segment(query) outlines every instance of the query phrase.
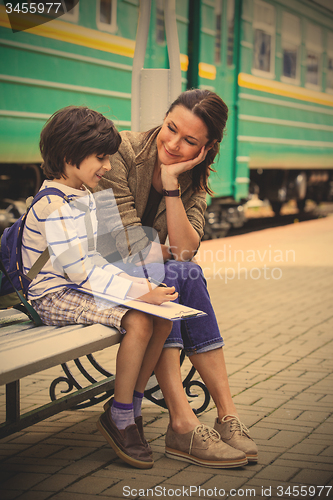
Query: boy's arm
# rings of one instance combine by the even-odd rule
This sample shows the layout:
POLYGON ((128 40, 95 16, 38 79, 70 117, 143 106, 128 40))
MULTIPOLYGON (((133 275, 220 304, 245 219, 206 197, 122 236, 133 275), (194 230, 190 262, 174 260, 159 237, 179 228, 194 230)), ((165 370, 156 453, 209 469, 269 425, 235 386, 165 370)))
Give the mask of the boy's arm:
POLYGON ((66 204, 51 212, 45 221, 44 227, 45 237, 50 249, 51 260, 52 264, 56 271, 65 273, 71 282, 91 292, 99 292, 124 299, 132 284, 129 280, 123 278, 116 275, 114 267, 107 263, 104 267, 97 264, 88 254, 88 246, 83 217, 74 217, 70 205, 66 204))

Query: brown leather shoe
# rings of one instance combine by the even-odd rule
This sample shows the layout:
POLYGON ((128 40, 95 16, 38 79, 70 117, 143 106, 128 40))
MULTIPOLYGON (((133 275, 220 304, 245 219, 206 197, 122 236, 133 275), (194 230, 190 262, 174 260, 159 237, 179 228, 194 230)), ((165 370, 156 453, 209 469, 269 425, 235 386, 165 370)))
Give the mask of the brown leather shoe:
POLYGON ((142 416, 140 416, 135 418, 135 422, 137 426, 142 442, 150 456, 154 455, 153 454, 152 450, 144 435, 143 422, 142 416))
POLYGON ((246 454, 229 446, 222 441, 218 432, 207 426, 202 424, 197 426, 190 432, 183 434, 179 434, 173 431, 169 425, 166 435, 165 442, 165 452, 167 457, 193 463, 197 465, 205 466, 215 468, 229 468, 242 466, 247 464, 246 454))
POLYGON ((152 468, 154 464, 152 457, 148 453, 146 448, 142 442, 136 423, 128 426, 123 430, 118 429, 115 424, 110 415, 110 411, 106 410, 100 417, 97 423, 97 427, 118 456, 125 462, 134 467, 144 469, 152 468))
POLYGON ((214 428, 221 436, 222 441, 234 448, 243 451, 246 455, 248 462, 258 462, 258 450, 256 444, 250 436, 248 429, 245 426, 239 419, 239 418, 233 415, 227 415, 221 419, 221 423, 216 417, 214 428), (228 417, 232 417, 227 420, 225 419, 228 417))
MULTIPOLYGON (((153 454, 152 450, 144 435, 143 422, 142 416, 140 416, 135 418, 135 422, 137 426, 142 442, 150 456, 154 455, 153 454)), ((114 397, 113 397, 105 403, 103 407, 105 411, 107 411, 111 408, 114 397)))

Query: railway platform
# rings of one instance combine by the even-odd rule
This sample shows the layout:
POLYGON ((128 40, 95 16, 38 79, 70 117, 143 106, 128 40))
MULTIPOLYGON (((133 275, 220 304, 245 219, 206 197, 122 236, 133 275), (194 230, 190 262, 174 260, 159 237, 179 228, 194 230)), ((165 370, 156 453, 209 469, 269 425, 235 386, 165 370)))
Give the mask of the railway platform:
MULTIPOLYGON (((232 393, 242 420, 248 427, 259 448, 259 463, 236 469, 209 469, 166 458, 164 454, 164 437, 168 422, 168 412, 148 401, 144 403, 145 432, 154 452, 155 464, 151 470, 136 470, 121 462, 96 429, 96 422, 103 405, 73 412, 64 412, 0 441, 0 496, 2 500, 105 500, 121 498, 254 498, 258 499, 299 498, 333 498, 333 215, 323 218, 202 243, 197 259, 203 267, 221 331, 226 343, 225 352, 232 393)), ((62 372, 58 367, 22 380, 22 406, 27 410, 47 400, 49 383, 62 372)), ((96 356, 101 363, 111 369, 115 360, 116 346, 105 350, 96 356)), ((213 425, 216 411, 212 401, 200 418, 202 423, 213 425)), ((5 410, 5 398, 1 392, 0 411, 5 410)), ((184 372, 190 368, 187 360, 183 366, 184 372)), ((200 398, 199 394, 192 404, 196 405, 200 398)))

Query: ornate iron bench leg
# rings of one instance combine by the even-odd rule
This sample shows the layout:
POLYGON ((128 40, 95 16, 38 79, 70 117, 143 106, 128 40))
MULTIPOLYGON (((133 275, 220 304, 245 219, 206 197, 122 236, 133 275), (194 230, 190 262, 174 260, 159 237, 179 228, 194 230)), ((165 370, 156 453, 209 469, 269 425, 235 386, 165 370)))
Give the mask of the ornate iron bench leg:
MULTIPOLYGON (((196 372, 196 370, 192 365, 192 367, 183 381, 183 386, 185 390, 188 397, 193 398, 199 397, 198 395, 191 392, 191 387, 196 386, 202 390, 204 394, 204 401, 202 405, 198 408, 192 408, 195 414, 199 414, 205 410, 208 406, 210 401, 210 394, 207 388, 203 382, 198 380, 191 380, 196 372)), ((162 407, 167 409, 167 407, 164 398, 159 398, 154 396, 154 392, 155 393, 160 390, 158 383, 152 387, 146 390, 144 394, 147 399, 162 407)), ((182 367, 185 357, 185 352, 182 350, 180 358, 180 363, 182 367)))
MULTIPOLYGON (((66 377, 62 376, 57 378, 51 383, 49 391, 51 400, 54 401, 57 399, 56 390, 57 385, 62 382, 66 383, 68 387, 60 391, 63 394, 69 394, 74 388, 77 390, 82 389, 82 386, 77 379, 76 379, 66 363, 61 365, 66 377)), ((73 406, 73 409, 81 409, 93 406, 111 397, 114 391, 114 383, 113 387, 103 393, 103 385, 99 386, 88 401, 73 406), (101 395, 97 397, 100 393, 101 395)), ((108 378, 107 384, 110 386, 110 378, 115 378, 115 375, 103 368, 95 359, 92 354, 86 356, 93 368, 103 375, 108 378)), ((96 383, 97 381, 86 369, 78 358, 74 360, 74 361, 80 373, 84 376, 86 380, 92 384, 96 383)))
MULTIPOLYGON (((192 367, 183 381, 183 386, 189 398, 195 398, 199 396, 191 392, 191 388, 195 386, 202 390, 204 395, 204 403, 198 408, 193 409, 194 413, 198 414, 202 412, 208 407, 210 400, 210 395, 206 386, 202 381, 192 379, 196 371, 194 367, 192 367)), ((61 394, 69 394, 74 388, 77 390, 82 389, 81 385, 66 363, 61 365, 66 377, 62 376, 55 379, 50 386, 50 396, 52 401, 57 400, 56 389, 59 383, 64 382, 67 384, 67 389, 61 390, 61 394)), ((100 385, 93 396, 87 401, 76 405, 72 409, 80 409, 90 407, 107 399, 113 395, 113 390, 108 390, 103 393, 103 385, 100 385)), ((144 396, 152 402, 163 408, 167 408, 164 398, 153 395, 160 390, 157 383, 145 391, 144 396)), ((92 354, 86 356, 92 367, 107 378, 114 377, 114 375, 99 364, 92 354)), ((87 371, 79 359, 75 359, 74 362, 79 371, 87 381, 93 384, 98 381, 87 371)), ((182 350, 180 358, 180 362, 182 366, 186 354, 182 350)))
POLYGON ((6 422, 12 423, 18 421, 20 417, 20 384, 19 380, 6 384, 6 422))

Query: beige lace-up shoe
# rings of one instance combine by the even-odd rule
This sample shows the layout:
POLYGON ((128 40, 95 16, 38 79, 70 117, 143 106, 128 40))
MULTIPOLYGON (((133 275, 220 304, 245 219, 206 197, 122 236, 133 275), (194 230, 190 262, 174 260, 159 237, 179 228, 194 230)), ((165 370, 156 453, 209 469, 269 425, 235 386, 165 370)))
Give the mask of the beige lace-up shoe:
POLYGON ((175 433, 169 425, 166 435, 165 441, 166 445, 165 452, 167 457, 193 463, 198 465, 216 468, 229 468, 242 466, 247 464, 247 459, 245 453, 229 446, 222 441, 218 432, 207 426, 202 424, 195 427, 194 430, 184 434, 175 433))
POLYGON ((246 455, 248 462, 258 462, 258 450, 256 444, 250 436, 248 429, 245 426, 239 419, 239 418, 233 415, 227 415, 221 419, 221 424, 216 418, 214 428, 220 435, 223 442, 236 449, 243 451, 246 455), (229 418, 229 420, 225 419, 229 418))

